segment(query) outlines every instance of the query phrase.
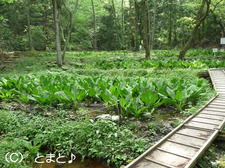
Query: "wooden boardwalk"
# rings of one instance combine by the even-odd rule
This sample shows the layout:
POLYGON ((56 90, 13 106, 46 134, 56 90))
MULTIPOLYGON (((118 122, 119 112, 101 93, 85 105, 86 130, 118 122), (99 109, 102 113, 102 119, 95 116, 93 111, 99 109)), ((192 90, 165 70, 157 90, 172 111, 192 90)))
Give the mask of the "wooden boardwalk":
POLYGON ((128 168, 190 168, 194 167, 197 161, 204 153, 208 148, 221 130, 224 126, 225 122, 225 72, 222 70, 216 69, 218 70, 208 70, 214 87, 218 92, 217 96, 212 99, 195 114, 191 116, 187 119, 179 126, 153 146, 137 158, 132 162, 125 167, 128 168))

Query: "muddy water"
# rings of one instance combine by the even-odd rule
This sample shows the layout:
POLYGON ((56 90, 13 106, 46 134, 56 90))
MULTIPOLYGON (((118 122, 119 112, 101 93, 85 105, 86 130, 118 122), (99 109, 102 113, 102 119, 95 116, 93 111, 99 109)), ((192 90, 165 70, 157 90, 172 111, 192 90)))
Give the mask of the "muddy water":
POLYGON ((72 164, 67 163, 63 164, 51 163, 35 164, 33 168, 113 168, 111 167, 107 166, 102 163, 97 160, 85 159, 85 160, 82 164, 80 159, 76 159, 76 160, 71 163, 72 164))

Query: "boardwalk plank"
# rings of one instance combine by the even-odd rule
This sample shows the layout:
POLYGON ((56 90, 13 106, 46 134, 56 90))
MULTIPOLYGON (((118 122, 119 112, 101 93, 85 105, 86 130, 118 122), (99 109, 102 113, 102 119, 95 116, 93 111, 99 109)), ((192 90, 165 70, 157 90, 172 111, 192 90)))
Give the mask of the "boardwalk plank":
POLYGON ((203 117, 215 119, 223 120, 224 117, 220 116, 214 116, 206 114, 200 114, 202 113, 199 114, 195 117, 199 117, 197 116, 202 117, 203 117))
POLYGON ((166 165, 171 165, 169 166, 180 168, 184 168, 186 164, 187 164, 190 159, 186 159, 182 157, 177 156, 172 154, 161 151, 157 149, 157 150, 154 151, 145 157, 150 158, 166 165))
POLYGON ((217 124, 218 125, 222 122, 217 120, 215 121, 216 120, 206 119, 196 117, 191 120, 194 121, 199 122, 197 121, 201 122, 204 122, 212 124, 217 124))
POLYGON ((187 123, 188 126, 199 127, 199 128, 208 129, 214 129, 218 126, 206 124, 204 123, 198 123, 189 121, 191 122, 187 123))
POLYGON ((225 112, 225 110, 223 109, 216 108, 218 109, 210 107, 207 107, 201 112, 205 111, 218 112, 223 112, 221 113, 225 112))
POLYGON ((193 146, 200 147, 203 145, 206 140, 203 140, 199 139, 186 136, 182 135, 174 134, 170 139, 177 142, 181 142, 186 144, 189 145, 193 146))
POLYGON ((201 137, 206 138, 210 137, 212 133, 212 130, 211 132, 207 131, 199 130, 188 128, 183 128, 178 131, 178 132, 186 134, 191 134, 189 135, 197 136, 201 137))
POLYGON ((134 167, 137 168, 169 168, 165 166, 164 166, 154 163, 150 162, 146 160, 142 160, 142 161, 131 167, 134 168, 134 167))
POLYGON ((195 153, 200 149, 193 148, 189 146, 186 146, 179 144, 167 141, 161 145, 160 148, 170 151, 172 151, 185 156, 192 157, 196 154, 195 153))

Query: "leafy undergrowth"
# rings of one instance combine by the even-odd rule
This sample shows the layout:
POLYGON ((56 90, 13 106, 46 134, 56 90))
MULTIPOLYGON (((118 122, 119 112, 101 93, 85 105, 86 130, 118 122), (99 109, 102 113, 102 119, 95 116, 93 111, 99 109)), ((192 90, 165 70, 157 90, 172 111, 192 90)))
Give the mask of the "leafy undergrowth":
POLYGON ((140 118, 145 112, 153 113, 155 109, 161 106, 171 106, 178 112, 182 111, 186 107, 195 105, 198 100, 206 95, 210 91, 210 87, 204 80, 200 80, 193 82, 186 82, 181 79, 172 79, 169 81, 158 80, 152 81, 145 79, 133 79, 129 78, 125 79, 111 78, 101 76, 99 77, 88 77, 84 78, 61 76, 45 76, 37 77, 29 75, 13 78, 2 78, 0 81, 0 97, 2 101, 18 101, 22 103, 38 104, 45 105, 60 106, 66 108, 72 108, 76 110, 79 108, 81 103, 89 105, 92 103, 99 103, 116 104, 119 99, 122 107, 122 114, 127 116, 131 115, 140 118))
POLYGON ((122 61, 120 60, 106 61, 104 60, 99 62, 99 61, 95 63, 94 68, 102 69, 106 70, 111 69, 131 69, 136 67, 137 68, 158 68, 156 69, 168 68, 172 69, 181 68, 187 69, 188 68, 194 69, 211 68, 218 68, 225 67, 225 61, 223 60, 205 60, 183 61, 179 61, 172 59, 166 59, 164 60, 160 59, 143 60, 139 62, 140 61, 135 61, 131 59, 127 59, 122 61))
POLYGON ((37 155, 37 152, 45 151, 45 153, 54 152, 55 154, 68 155, 72 152, 73 153, 82 155, 83 159, 86 157, 93 158, 107 159, 108 164, 114 165, 119 168, 122 164, 126 164, 126 160, 132 160, 149 148, 154 140, 159 138, 160 134, 163 136, 169 131, 163 127, 161 123, 157 124, 147 123, 149 124, 140 125, 140 121, 131 120, 127 120, 120 127, 112 121, 99 120, 95 121, 92 119, 78 118, 74 121, 70 121, 65 119, 52 117, 48 118, 32 113, 25 113, 21 111, 16 111, 0 110, 0 135, 8 135, 4 137, 1 137, 0 146, 1 147, 0 162, 1 167, 8 167, 12 168, 18 166, 18 164, 6 164, 4 157, 6 153, 19 151, 19 152, 23 153, 25 159, 19 166, 21 167, 25 166, 29 167, 32 163, 37 155), (136 134, 142 130, 148 136, 152 137, 152 139, 141 137, 136 134))
POLYGON ((142 77, 152 77, 153 73, 153 70, 159 71, 169 71, 169 73, 173 72, 177 70, 185 70, 189 73, 192 73, 193 70, 200 70, 210 68, 221 68, 225 67, 225 63, 224 60, 225 56, 225 52, 218 52, 214 58, 212 50, 208 49, 208 50, 199 49, 197 50, 189 50, 186 56, 187 60, 185 61, 177 61, 179 50, 173 50, 172 51, 166 50, 157 50, 151 51, 151 60, 148 61, 144 60, 144 53, 142 52, 119 51, 109 52, 68 52, 66 55, 66 60, 65 64, 62 69, 59 69, 55 61, 56 59, 56 53, 50 52, 29 52, 19 53, 25 55, 21 59, 17 60, 15 65, 4 69, 4 73, 0 76, 5 76, 15 74, 19 74, 23 75, 28 73, 32 73, 37 75, 49 73, 60 73, 69 75, 73 75, 75 73, 81 75, 93 75, 120 76, 133 77, 137 76, 142 77))

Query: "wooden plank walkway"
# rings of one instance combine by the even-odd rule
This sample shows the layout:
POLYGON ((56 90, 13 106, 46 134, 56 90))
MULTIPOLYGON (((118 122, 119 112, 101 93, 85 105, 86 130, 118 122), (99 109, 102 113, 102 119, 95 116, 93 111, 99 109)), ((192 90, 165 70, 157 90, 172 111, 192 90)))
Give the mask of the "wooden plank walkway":
POLYGON ((224 126, 225 122, 225 71, 218 69, 214 70, 208 70, 214 87, 218 93, 217 96, 212 99, 195 114, 191 116, 187 119, 185 121, 157 143, 133 161, 124 168, 190 168, 194 167, 197 161, 204 153, 208 148, 221 130, 224 126))

